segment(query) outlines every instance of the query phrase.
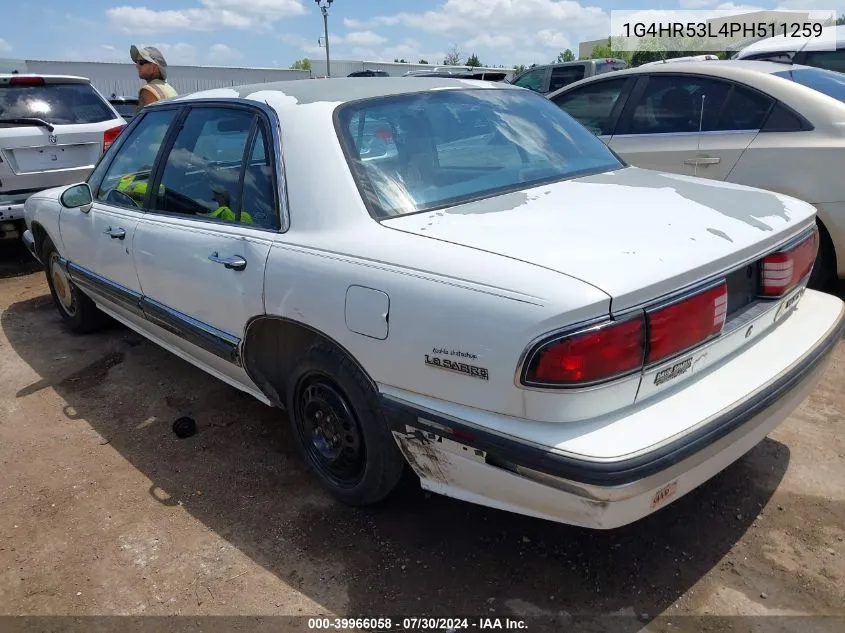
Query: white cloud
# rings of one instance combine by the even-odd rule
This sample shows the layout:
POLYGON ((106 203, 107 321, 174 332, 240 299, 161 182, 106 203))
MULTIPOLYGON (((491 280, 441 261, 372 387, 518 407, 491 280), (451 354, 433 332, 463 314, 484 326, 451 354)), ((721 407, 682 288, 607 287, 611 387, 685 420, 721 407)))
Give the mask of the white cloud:
POLYGON ((186 8, 182 9, 154 10, 144 7, 122 6, 108 9, 106 13, 110 23, 113 27, 126 33, 154 33, 177 30, 210 31, 219 29, 258 30, 266 30, 275 22, 284 18, 304 14, 306 10, 301 0, 200 0, 201 7, 186 8))
POLYGON ((208 57, 209 61, 213 64, 224 64, 233 62, 243 58, 243 54, 236 49, 221 43, 217 43, 210 47, 208 57))
POLYGON ((345 43, 363 46, 373 46, 382 44, 388 42, 387 38, 386 38, 370 30, 358 31, 350 32, 340 40, 345 43))
POLYGON ((186 43, 166 44, 168 43, 156 43, 152 45, 161 51, 169 65, 193 65, 197 63, 197 52, 194 46, 186 43))
POLYGON ((0 53, 8 53, 12 51, 13 47, 10 43, 5 40, 1 38, 0 39, 0 53))
MULTIPOLYGON (((610 15, 599 7, 585 6, 574 0, 459 0, 441 0, 433 10, 418 12, 401 12, 364 20, 344 19, 344 25, 349 29, 360 30, 400 26, 447 38, 456 45, 463 59, 475 52, 485 64, 540 63, 552 61, 565 47, 577 51, 578 42, 600 38, 608 34, 610 27, 610 15), (533 52, 539 57, 526 60, 526 52, 533 52)), ((429 61, 442 63, 441 53, 438 59, 429 61)))

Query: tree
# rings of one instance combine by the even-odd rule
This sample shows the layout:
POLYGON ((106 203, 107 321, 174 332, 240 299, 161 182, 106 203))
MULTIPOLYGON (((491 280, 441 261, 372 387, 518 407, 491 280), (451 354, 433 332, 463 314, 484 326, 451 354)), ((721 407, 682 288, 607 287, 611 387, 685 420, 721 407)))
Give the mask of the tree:
POLYGON ((569 49, 567 49, 558 55, 557 62, 570 62, 575 60, 575 54, 569 49))
POLYGON ((472 55, 467 58, 465 65, 469 67, 481 67, 482 65, 479 59, 474 52, 472 55))
POLYGON ((418 63, 428 65, 429 63, 428 61, 424 59, 420 59, 418 63))
POLYGON ((397 63, 409 63, 403 57, 402 59, 394 58, 394 62, 397 63))
POLYGON ((289 67, 292 69, 301 70, 305 70, 309 71, 312 70, 311 62, 308 58, 304 58, 296 61, 289 67))
POLYGON ((526 70, 526 68, 524 64, 519 64, 514 66, 514 76, 520 74, 526 70))
POLYGON ((836 20, 835 24, 838 25, 845 25, 845 14, 839 16, 836 20))
POLYGON ((443 63, 445 65, 459 65, 460 63, 461 54, 460 53, 456 46, 453 46, 450 51, 445 57, 443 63))

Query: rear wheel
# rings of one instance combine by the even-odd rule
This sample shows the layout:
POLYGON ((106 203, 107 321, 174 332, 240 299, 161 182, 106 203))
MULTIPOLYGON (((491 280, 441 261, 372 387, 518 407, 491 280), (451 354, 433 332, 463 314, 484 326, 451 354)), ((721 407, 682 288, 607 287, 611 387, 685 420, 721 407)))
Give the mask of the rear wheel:
POLYGON ((68 274, 61 264, 61 257, 50 238, 45 238, 42 250, 42 258, 48 283, 54 303, 60 315, 73 332, 80 333, 88 333, 102 329, 108 321, 106 315, 99 310, 91 299, 86 295, 73 283, 68 274))
POLYGON ((390 431, 379 405, 376 393, 358 368, 344 355, 327 345, 319 344, 310 349, 293 370, 287 393, 287 407, 296 442, 309 467, 317 474, 323 486, 344 503, 352 505, 366 505, 380 502, 397 486, 403 473, 405 461, 390 431))

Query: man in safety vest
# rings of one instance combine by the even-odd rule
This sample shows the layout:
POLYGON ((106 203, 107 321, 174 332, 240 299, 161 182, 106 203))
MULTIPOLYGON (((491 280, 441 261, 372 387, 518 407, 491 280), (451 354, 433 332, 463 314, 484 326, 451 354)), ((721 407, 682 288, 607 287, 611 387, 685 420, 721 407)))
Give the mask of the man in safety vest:
MULTIPOLYGON (((238 220, 237 214, 230 208, 230 196, 228 192, 224 187, 217 185, 212 185, 212 197, 219 206, 207 216, 207 217, 233 222, 238 220)), ((241 210, 239 221, 243 224, 253 224, 253 220, 248 212, 241 210)))
POLYGON ((160 50, 152 46, 139 47, 132 45, 130 49, 130 55, 132 60, 136 65, 139 78, 146 82, 139 90, 138 97, 139 101, 136 111, 140 111, 144 106, 161 99, 173 98, 179 94, 167 81, 167 63, 160 50))
MULTIPOLYGON (((115 189, 131 197, 139 208, 143 207, 144 202, 148 186, 146 178, 149 178, 151 166, 145 164, 137 174, 133 173, 127 174, 120 178, 115 189), (140 174, 147 174, 144 180, 137 179, 140 174)), ((163 197, 165 192, 164 184, 159 184, 159 196, 163 197)))

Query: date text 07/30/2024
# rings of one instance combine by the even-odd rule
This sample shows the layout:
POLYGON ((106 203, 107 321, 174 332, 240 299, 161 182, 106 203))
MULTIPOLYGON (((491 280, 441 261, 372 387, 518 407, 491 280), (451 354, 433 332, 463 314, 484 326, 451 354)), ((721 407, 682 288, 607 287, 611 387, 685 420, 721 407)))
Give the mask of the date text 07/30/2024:
POLYGON ((527 630, 528 626, 524 620, 506 617, 450 618, 417 617, 391 618, 322 618, 318 617, 308 619, 308 630, 323 631, 364 630, 377 631, 394 631, 427 630, 442 632, 455 632, 465 630, 527 630))

